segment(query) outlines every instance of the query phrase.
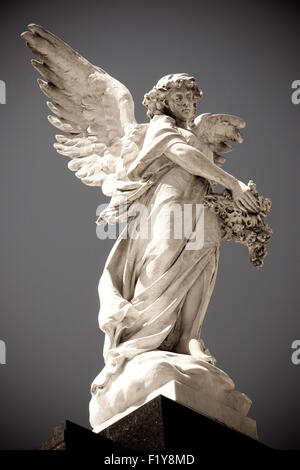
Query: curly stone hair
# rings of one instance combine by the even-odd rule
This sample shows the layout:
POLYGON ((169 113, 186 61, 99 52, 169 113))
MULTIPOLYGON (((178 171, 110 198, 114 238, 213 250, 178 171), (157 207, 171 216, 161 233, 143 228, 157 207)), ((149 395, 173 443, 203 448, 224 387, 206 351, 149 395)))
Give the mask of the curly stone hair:
POLYGON ((195 82, 195 78, 185 73, 178 74, 170 74, 165 76, 160 79, 157 83, 149 92, 144 95, 143 105, 148 108, 147 116, 151 119, 155 115, 170 114, 169 109, 165 101, 168 92, 172 89, 180 88, 183 84, 187 89, 191 89, 193 91, 195 99, 200 99, 203 94, 195 82))

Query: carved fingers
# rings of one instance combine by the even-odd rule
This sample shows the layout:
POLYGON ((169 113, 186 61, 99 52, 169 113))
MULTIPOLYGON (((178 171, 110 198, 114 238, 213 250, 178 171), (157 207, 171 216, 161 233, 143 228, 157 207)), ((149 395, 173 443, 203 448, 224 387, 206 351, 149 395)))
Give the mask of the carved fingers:
POLYGON ((255 195, 251 191, 247 185, 240 181, 238 181, 236 185, 232 190, 232 196, 238 208, 243 211, 247 210, 253 212, 258 212, 260 207, 257 199, 255 195))

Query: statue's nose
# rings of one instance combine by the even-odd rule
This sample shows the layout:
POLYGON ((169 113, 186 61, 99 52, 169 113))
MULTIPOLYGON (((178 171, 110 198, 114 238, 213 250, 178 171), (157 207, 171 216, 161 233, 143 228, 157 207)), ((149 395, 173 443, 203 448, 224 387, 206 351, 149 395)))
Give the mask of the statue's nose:
POLYGON ((183 101, 183 103, 182 103, 184 107, 189 107, 190 106, 190 102, 189 98, 185 98, 183 101))

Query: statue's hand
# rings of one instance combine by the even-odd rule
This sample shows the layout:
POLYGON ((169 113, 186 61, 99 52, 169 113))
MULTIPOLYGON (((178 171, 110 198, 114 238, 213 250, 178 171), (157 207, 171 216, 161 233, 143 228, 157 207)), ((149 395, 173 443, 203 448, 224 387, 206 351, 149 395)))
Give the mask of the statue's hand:
POLYGON ((253 212, 258 212, 259 208, 259 205, 257 200, 247 185, 241 181, 237 180, 236 181, 231 189, 232 197, 236 204, 241 210, 245 212, 245 210, 253 212))

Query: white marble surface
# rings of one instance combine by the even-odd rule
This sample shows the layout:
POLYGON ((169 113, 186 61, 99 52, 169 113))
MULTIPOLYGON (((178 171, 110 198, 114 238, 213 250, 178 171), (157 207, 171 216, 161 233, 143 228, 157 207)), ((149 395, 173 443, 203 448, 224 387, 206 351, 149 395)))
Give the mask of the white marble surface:
POLYGON ((257 438, 255 422, 247 417, 252 401, 243 393, 238 392, 229 376, 212 364, 195 358, 190 355, 186 355, 163 351, 150 351, 141 354, 126 363, 120 375, 103 388, 97 388, 97 378, 94 383, 94 389, 92 399, 90 403, 90 418, 94 432, 98 432, 122 417, 138 408, 153 398, 161 394, 212 418, 252 437, 257 438))
POLYGON ((256 422, 247 416, 247 410, 251 405, 250 399, 249 402, 243 393, 236 392, 234 398, 236 403, 232 403, 232 407, 207 393, 195 389, 187 385, 181 383, 175 380, 172 380, 150 393, 145 399, 140 401, 126 409, 126 410, 115 415, 93 429, 94 433, 99 433, 137 409, 158 396, 161 395, 166 397, 214 420, 226 426, 242 433, 254 439, 258 438, 257 433, 256 422), (243 402, 244 407, 237 406, 239 412, 234 406, 238 401, 243 402))

